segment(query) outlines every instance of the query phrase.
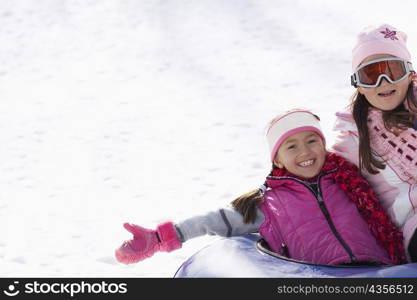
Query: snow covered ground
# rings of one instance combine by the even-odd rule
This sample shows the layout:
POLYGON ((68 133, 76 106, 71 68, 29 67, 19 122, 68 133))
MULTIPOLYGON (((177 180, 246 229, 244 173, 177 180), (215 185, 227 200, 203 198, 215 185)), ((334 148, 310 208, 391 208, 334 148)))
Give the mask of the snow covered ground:
POLYGON ((401 1, 401 8, 391 1, 279 0, 199 0, 154 1, 136 0, 0 0, 0 275, 10 277, 171 277, 186 258, 219 237, 201 237, 188 242, 177 252, 156 254, 153 258, 131 266, 120 265, 113 257, 114 249, 131 236, 121 226, 126 221, 150 227, 168 219, 178 220, 227 204, 237 196, 259 185, 270 168, 263 135, 266 123, 279 111, 296 107, 310 108, 319 114, 330 146, 333 139, 334 112, 345 107, 353 90, 349 85, 351 49, 357 32, 368 24, 387 22, 408 32, 410 52, 417 53, 416 5, 414 0, 401 1))

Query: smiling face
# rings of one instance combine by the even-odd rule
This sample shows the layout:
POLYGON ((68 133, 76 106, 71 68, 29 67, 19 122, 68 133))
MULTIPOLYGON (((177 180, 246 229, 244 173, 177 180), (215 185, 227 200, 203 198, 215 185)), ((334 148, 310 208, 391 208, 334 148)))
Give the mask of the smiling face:
MULTIPOLYGON (((408 87, 411 81, 411 73, 410 76, 399 82, 394 84, 389 83, 386 79, 383 79, 378 87, 372 88, 359 87, 358 90, 360 93, 364 95, 369 103, 376 108, 384 111, 388 111, 394 109, 402 103, 405 99, 407 93, 408 87)), ((372 60, 389 57, 394 57, 386 54, 375 54, 367 57, 362 63, 362 64, 372 60)))
POLYGON ((280 168, 284 168, 292 174, 305 178, 312 178, 319 174, 324 164, 326 155, 327 154, 323 140, 318 134, 312 131, 302 131, 288 137, 281 145, 275 157, 274 164, 280 168))

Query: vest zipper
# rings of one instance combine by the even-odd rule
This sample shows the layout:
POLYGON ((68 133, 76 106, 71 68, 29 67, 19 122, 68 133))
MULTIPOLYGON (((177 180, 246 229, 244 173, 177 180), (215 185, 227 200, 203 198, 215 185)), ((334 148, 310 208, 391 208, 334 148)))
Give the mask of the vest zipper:
POLYGON ((355 262, 358 260, 357 259, 354 255, 351 249, 343 239, 337 230, 331 218, 328 210, 324 202, 321 194, 319 181, 317 181, 318 194, 316 198, 318 201, 320 208, 322 211, 333 233, 345 250, 348 254, 351 260, 351 262, 355 262))
POLYGON ((317 200, 320 208, 322 212, 325 217, 328 224, 334 235, 337 239, 344 249, 348 254, 352 262, 356 262, 357 260, 351 249, 343 239, 337 230, 331 218, 328 210, 323 200, 320 187, 320 179, 324 176, 333 173, 338 169, 335 169, 320 175, 317 179, 317 195, 311 187, 305 182, 296 178, 285 176, 279 177, 275 177, 281 179, 288 179, 296 181, 308 188, 317 200))

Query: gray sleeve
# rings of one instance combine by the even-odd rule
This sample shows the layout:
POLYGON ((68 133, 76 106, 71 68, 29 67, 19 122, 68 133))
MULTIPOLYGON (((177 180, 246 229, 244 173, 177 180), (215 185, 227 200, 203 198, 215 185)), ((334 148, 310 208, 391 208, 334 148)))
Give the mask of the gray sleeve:
POLYGON ((182 242, 184 242, 192 238, 207 234, 212 235, 217 235, 227 237, 249 233, 257 232, 264 219, 263 213, 257 208, 255 223, 249 223, 247 224, 243 223, 243 218, 241 214, 232 207, 225 207, 200 215, 189 218, 176 223, 175 225, 179 236, 182 242))

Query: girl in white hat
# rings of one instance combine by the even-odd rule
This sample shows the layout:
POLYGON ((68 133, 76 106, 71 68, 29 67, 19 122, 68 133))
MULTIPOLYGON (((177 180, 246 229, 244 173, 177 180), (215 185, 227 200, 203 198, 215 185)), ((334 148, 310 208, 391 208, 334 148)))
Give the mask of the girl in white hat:
POLYGON ((147 229, 137 225, 125 223, 124 227, 133 234, 133 239, 124 242, 115 252, 117 260, 126 264, 135 263, 151 256, 158 251, 170 252, 181 247, 184 242, 192 238, 206 234, 217 234, 223 236, 231 236, 254 232, 259 232, 273 251, 291 258, 312 263, 335 265, 344 264, 398 264, 406 261, 402 241, 402 233, 398 231, 376 198, 368 183, 359 174, 357 168, 338 155, 326 152, 325 139, 321 130, 318 117, 306 110, 293 110, 277 117, 271 121, 266 136, 270 149, 272 169, 263 186, 238 198, 232 202, 232 208, 225 208, 178 222, 168 222, 158 225, 156 229, 147 229))

